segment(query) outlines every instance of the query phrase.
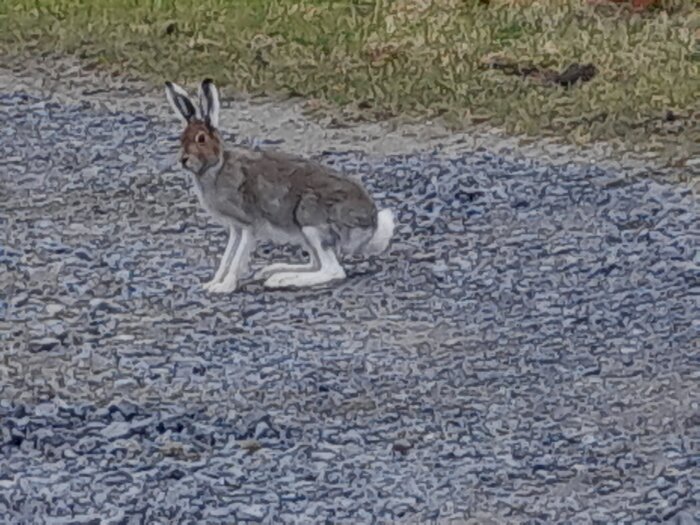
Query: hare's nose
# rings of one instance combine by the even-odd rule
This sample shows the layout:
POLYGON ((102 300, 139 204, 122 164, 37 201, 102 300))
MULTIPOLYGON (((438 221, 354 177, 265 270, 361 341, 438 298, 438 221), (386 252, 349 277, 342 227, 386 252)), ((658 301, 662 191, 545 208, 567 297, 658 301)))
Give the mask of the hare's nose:
POLYGON ((189 159, 189 156, 185 155, 184 154, 181 158, 181 162, 183 166, 187 166, 186 165, 189 159))

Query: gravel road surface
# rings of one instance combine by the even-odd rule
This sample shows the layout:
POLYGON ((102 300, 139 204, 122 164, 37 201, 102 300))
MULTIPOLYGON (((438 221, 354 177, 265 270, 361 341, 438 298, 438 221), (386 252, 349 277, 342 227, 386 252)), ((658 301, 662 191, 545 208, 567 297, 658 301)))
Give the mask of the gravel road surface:
MULTIPOLYGON (((347 260, 348 280, 330 287, 300 291, 270 291, 248 278, 237 293, 213 296, 200 287, 214 274, 227 234, 200 210, 187 174, 174 166, 179 125, 174 119, 102 108, 86 101, 70 103, 20 88, 0 90, 0 522, 13 524, 322 523, 588 524, 700 523, 700 253, 700 213, 690 187, 580 164, 504 158, 479 147, 452 155, 431 151, 372 157, 348 144, 347 151, 316 151, 316 158, 364 181, 381 206, 394 208, 399 224, 390 252, 380 257, 347 260)), ((303 255, 294 248, 260 245, 251 268, 303 255)), ((285 149, 285 142, 265 143, 264 136, 228 135, 229 140, 285 149)))

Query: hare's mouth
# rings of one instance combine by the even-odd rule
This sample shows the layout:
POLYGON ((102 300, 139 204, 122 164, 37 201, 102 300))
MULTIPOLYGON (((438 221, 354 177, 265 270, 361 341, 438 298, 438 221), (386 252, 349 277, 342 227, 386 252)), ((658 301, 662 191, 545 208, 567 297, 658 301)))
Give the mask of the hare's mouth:
POLYGON ((180 157, 180 163, 183 168, 196 174, 199 174, 207 168, 206 163, 204 163, 199 159, 193 156, 189 155, 184 155, 180 157))

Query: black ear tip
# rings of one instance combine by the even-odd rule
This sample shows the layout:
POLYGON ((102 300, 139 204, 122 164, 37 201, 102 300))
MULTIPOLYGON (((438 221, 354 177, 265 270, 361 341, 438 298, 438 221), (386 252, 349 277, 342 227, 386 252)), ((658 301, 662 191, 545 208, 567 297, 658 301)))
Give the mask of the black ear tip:
POLYGON ((211 85, 213 84, 213 80, 210 78, 206 78, 202 81, 202 85, 207 85, 205 86, 211 85))

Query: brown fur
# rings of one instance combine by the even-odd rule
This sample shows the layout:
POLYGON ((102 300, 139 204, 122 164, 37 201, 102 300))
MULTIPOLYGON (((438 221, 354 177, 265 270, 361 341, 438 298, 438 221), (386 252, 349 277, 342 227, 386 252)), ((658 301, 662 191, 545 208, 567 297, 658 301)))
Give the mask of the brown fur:
POLYGON ((181 136, 181 145, 184 153, 189 156, 198 158, 206 168, 217 163, 222 150, 222 140, 218 133, 204 122, 197 120, 189 122, 181 136), (204 135, 204 143, 197 142, 197 138, 200 133, 204 135))

